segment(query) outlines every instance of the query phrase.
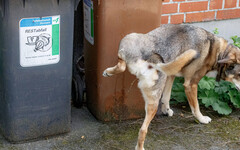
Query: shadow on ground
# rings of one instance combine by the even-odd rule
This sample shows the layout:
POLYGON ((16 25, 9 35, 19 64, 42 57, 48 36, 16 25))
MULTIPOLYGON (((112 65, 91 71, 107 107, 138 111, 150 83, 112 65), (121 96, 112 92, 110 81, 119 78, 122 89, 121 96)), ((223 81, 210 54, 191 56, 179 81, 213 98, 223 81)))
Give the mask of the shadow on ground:
MULTIPOLYGON (((175 112, 174 116, 170 118, 162 116, 155 117, 150 126, 145 145, 145 150, 240 150, 240 110, 235 110, 233 114, 229 116, 220 116, 210 110, 203 110, 203 114, 210 116, 213 120, 210 124, 204 125, 197 123, 191 114, 189 109, 181 106, 172 108, 175 112)), ((88 111, 85 107, 80 109, 72 108, 72 130, 70 133, 63 135, 44 139, 39 141, 22 144, 10 144, 0 135, 0 149, 8 150, 84 150, 133 150, 137 141, 138 131, 144 119, 135 120, 116 122, 118 123, 103 123, 95 119, 88 111)))

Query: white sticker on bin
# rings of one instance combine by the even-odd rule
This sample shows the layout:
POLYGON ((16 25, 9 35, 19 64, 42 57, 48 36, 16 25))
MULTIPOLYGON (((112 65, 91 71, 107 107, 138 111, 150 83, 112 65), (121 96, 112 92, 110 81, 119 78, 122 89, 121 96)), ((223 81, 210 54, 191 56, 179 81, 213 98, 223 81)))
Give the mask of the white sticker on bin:
POLYGON ((84 12, 84 35, 85 37, 88 41, 89 42, 93 45, 94 45, 94 21, 93 17, 94 19, 93 10, 93 4, 92 0, 84 0, 83 8, 84 12))
POLYGON ((57 16, 53 16, 37 18, 25 18, 21 19, 19 23, 20 41, 20 65, 23 67, 41 66, 44 65, 55 64, 59 62, 60 58, 60 17, 59 15, 57 16))

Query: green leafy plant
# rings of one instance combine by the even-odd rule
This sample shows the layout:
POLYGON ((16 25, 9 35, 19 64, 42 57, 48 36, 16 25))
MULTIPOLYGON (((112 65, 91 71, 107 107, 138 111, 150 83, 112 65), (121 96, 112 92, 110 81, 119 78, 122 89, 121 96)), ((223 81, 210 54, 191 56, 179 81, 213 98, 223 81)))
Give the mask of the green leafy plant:
POLYGON ((184 85, 183 87, 184 79, 181 77, 176 77, 173 84, 172 89, 171 95, 171 99, 175 100, 174 101, 170 103, 182 103, 187 102, 187 98, 185 94, 184 85))
MULTIPOLYGON (((240 108, 240 94, 233 84, 229 82, 221 80, 220 82, 216 82, 214 78, 204 76, 200 81, 198 85, 198 98, 200 102, 200 104, 202 104, 206 107, 211 107, 220 114, 227 115, 229 115, 232 111, 233 107, 238 108, 240 108)), ((185 94, 183 85, 184 79, 182 78, 176 78, 173 85, 171 97, 174 101, 176 103, 180 103, 187 102, 187 99, 185 94)))
POLYGON ((240 48, 240 37, 236 36, 232 36, 231 39, 233 40, 233 44, 238 47, 240 48))
POLYGON ((213 31, 213 33, 217 35, 218 34, 219 34, 218 28, 215 28, 213 31))

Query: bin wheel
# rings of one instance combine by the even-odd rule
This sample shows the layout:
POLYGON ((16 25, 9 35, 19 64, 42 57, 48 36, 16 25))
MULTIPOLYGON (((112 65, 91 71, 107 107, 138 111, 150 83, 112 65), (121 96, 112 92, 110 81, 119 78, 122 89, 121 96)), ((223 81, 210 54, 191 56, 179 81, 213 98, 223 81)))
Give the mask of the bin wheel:
POLYGON ((72 98, 73 106, 78 107, 76 108, 80 108, 83 104, 84 96, 84 82, 82 78, 78 75, 77 75, 73 77, 72 80, 72 98))

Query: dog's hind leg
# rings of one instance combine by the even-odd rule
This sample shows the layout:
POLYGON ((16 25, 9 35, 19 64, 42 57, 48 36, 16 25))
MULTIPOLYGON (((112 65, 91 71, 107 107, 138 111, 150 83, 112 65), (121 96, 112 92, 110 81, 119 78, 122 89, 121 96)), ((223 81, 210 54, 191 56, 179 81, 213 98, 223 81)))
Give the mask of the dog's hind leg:
POLYGON ((173 116, 173 112, 170 108, 169 102, 170 100, 172 86, 175 78, 175 76, 168 76, 167 79, 163 92, 162 98, 161 101, 161 110, 163 113, 164 114, 169 116, 173 116))
POLYGON ((108 68, 103 72, 103 76, 106 77, 107 77, 120 73, 125 71, 126 69, 126 63, 123 59, 119 58, 118 57, 118 62, 116 66, 108 68))
MULTIPOLYGON (((144 142, 148 129, 149 125, 151 121, 154 117, 157 111, 160 98, 161 98, 162 93, 166 80, 166 75, 162 73, 159 72, 159 79, 155 82, 157 82, 156 84, 151 86, 152 87, 147 87, 143 88, 143 86, 146 84, 142 83, 141 78, 138 85, 141 90, 143 96, 145 101, 145 116, 144 121, 141 128, 139 132, 137 146, 136 144, 135 150, 144 150, 144 142)), ((147 80, 146 80, 142 82, 147 82, 147 80)))
POLYGON ((138 138, 138 142, 135 148, 135 150, 144 150, 144 143, 145 139, 148 129, 148 127, 151 121, 154 117, 157 111, 159 102, 159 99, 154 98, 152 92, 153 91, 146 90, 142 90, 142 94, 144 95, 145 103, 145 118, 141 128, 139 132, 138 138))

